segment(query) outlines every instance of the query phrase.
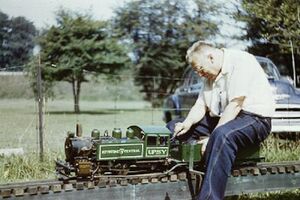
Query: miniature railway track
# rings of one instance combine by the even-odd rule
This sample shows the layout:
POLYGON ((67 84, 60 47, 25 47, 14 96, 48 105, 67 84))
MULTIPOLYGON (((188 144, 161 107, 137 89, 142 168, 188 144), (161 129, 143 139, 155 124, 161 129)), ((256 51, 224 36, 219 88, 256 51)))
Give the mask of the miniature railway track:
MULTIPOLYGON (((84 193, 94 191, 99 200, 99 194, 101 194, 101 198, 107 199, 103 196, 108 195, 108 197, 113 193, 128 193, 129 197, 124 194, 117 194, 115 199, 136 199, 135 197, 141 195, 142 187, 147 187, 151 190, 161 191, 161 195, 166 195, 164 187, 160 187, 158 183, 164 183, 169 186, 179 183, 180 191, 176 190, 182 194, 179 194, 182 199, 191 199, 190 194, 186 185, 186 179, 187 181, 186 173, 182 173, 165 175, 164 173, 137 175, 136 176, 132 175, 128 177, 115 176, 99 177, 99 179, 93 181, 73 180, 66 181, 48 180, 8 184, 0 185, 0 199, 31 199, 35 196, 35 199, 60 199, 57 197, 62 196, 59 198, 64 199, 67 195, 71 199, 76 199, 80 190, 84 193), (132 190, 135 190, 137 194, 133 194, 132 190), (72 196, 72 192, 77 196, 72 196)), ((81 197, 77 199, 83 199, 81 195, 81 197)), ((153 195, 150 192, 149 195, 153 195)))
POLYGON ((300 188, 300 161, 286 161, 288 162, 268 163, 259 163, 255 166, 249 167, 242 167, 238 169, 234 169, 232 172, 232 176, 229 178, 226 190, 226 196, 237 195, 249 193, 264 192, 280 190, 293 189, 300 188))
POLYGON ((239 176, 253 175, 255 176, 259 175, 274 174, 293 173, 298 173, 300 170, 300 161, 287 161, 283 162, 279 162, 275 163, 265 162, 258 163, 254 166, 239 167, 238 169, 233 169, 232 176, 236 177, 239 176))
MULTIPOLYGON (((182 171, 180 172, 158 173, 123 176, 117 175, 101 176, 92 181, 78 180, 63 180, 65 181, 51 180, 35 181, 19 183, 15 183, 0 185, 0 199, 81 199, 85 197, 89 199, 106 199, 106 197, 110 199, 192 199, 199 188, 199 178, 198 173, 189 173, 182 171)), ((248 166, 233 169, 232 174, 228 181, 226 192, 226 196, 257 192, 261 192, 287 189, 300 188, 300 162, 293 162, 267 163, 259 163, 255 166, 248 166)))

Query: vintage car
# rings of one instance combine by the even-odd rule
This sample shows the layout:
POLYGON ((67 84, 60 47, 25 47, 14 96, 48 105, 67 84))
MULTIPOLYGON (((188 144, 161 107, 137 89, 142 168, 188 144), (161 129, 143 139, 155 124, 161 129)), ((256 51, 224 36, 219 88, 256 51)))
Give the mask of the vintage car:
MULTIPOLYGON (((272 132, 300 132, 300 91, 294 87, 290 81, 286 78, 281 76, 276 66, 270 59, 263 57, 256 56, 256 58, 264 70, 273 89, 274 96, 276 101, 276 110, 275 115, 272 119, 272 132)), ((167 97, 164 101, 164 113, 163 117, 165 122, 168 122, 173 119, 186 116, 188 112, 196 100, 198 96, 199 92, 203 87, 203 78, 199 77, 192 69, 191 67, 188 67, 185 72, 183 78, 183 82, 181 86, 176 89, 175 93, 167 97)))

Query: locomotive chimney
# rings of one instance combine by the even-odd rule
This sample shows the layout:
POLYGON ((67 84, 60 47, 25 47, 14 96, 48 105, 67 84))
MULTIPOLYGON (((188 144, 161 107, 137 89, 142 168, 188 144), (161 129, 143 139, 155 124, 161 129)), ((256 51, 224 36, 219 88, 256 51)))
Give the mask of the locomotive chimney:
POLYGON ((77 137, 81 137, 82 135, 82 128, 81 124, 76 124, 76 135, 77 137))

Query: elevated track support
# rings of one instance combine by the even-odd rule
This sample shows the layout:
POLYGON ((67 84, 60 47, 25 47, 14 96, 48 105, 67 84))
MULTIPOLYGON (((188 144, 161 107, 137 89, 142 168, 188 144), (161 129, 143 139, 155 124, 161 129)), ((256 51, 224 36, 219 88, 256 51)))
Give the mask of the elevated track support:
MULTIPOLYGON (((6 184, 0 185, 0 199, 51 200, 80 200, 85 199, 94 200, 104 199, 117 200, 162 199, 166 200, 173 199, 178 199, 187 200, 194 199, 201 183, 201 177, 198 173, 178 172, 174 172, 167 175, 162 173, 149 174, 125 176, 113 175, 100 177, 96 180, 91 181, 75 180, 66 180, 62 181, 54 180, 48 180, 18 183, 6 184)), ((300 188, 300 162, 284 162, 282 163, 258 163, 258 165, 251 167, 243 167, 233 170, 232 174, 229 178, 226 191, 226 196, 238 195, 250 193, 273 191, 293 189, 300 188)))

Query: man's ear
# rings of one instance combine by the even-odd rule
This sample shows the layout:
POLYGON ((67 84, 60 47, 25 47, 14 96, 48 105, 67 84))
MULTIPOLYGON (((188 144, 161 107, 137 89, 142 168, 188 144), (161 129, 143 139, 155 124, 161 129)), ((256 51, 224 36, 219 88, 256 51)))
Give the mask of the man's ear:
POLYGON ((212 53, 209 53, 207 56, 209 60, 212 64, 214 63, 214 59, 212 53))

